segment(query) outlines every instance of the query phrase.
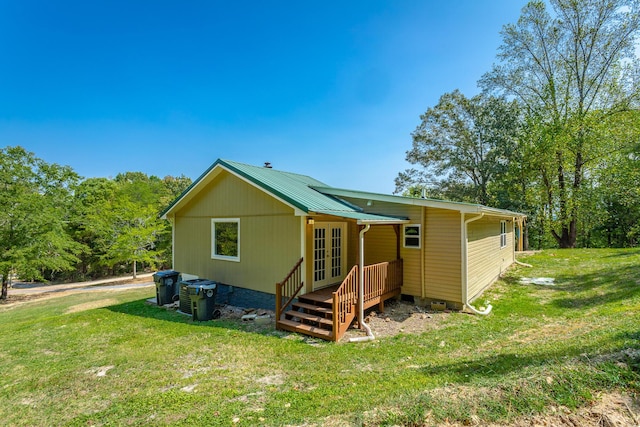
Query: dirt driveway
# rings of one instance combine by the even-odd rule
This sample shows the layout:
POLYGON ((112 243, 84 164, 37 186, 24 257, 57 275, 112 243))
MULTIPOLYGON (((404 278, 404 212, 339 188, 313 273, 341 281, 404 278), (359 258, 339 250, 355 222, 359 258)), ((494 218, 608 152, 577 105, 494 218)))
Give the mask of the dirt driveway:
POLYGON ((120 277, 104 279, 93 281, 71 283, 51 285, 40 283, 15 283, 8 291, 8 300, 0 300, 0 307, 8 307, 39 299, 59 297, 74 293, 102 291, 112 290, 116 291, 142 287, 150 287, 155 286, 152 277, 153 273, 139 274, 136 279, 129 277, 120 277))

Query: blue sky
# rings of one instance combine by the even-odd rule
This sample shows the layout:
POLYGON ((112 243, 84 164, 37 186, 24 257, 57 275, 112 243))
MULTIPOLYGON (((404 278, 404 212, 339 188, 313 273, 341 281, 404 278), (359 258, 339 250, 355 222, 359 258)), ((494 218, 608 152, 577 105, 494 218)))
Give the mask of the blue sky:
POLYGON ((419 116, 443 94, 457 88, 470 97, 478 92, 476 82, 495 60, 502 25, 516 21, 526 0, 466 0, 448 1, 412 0, 296 1, 64 1, 0 0, 0 146, 21 145, 46 161, 69 165, 84 177, 113 176, 120 172, 139 171, 159 176, 184 174, 194 179, 219 157, 261 166, 267 160, 278 169, 310 175, 333 186, 391 194, 397 173, 409 167, 404 154, 411 146, 411 133, 419 123, 419 116))

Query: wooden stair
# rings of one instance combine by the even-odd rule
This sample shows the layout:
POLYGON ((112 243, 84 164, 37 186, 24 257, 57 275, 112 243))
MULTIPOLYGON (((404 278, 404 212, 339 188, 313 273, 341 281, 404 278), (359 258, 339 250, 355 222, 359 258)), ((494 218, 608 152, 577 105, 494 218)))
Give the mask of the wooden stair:
MULTIPOLYGON (((332 341, 339 341, 344 335, 356 316, 356 308, 358 289, 358 266, 353 266, 341 284, 321 289, 303 295, 299 295, 304 286, 302 279, 302 257, 283 281, 276 284, 276 328, 332 341)), ((400 295, 402 283, 402 259, 365 266, 363 274, 365 280, 363 304, 364 310, 378 304, 380 312, 384 311, 384 303, 387 299, 400 295)))
MULTIPOLYGON (((333 303, 333 292, 337 287, 331 287, 320 291, 304 295, 298 296, 298 301, 291 303, 291 309, 284 312, 278 323, 280 329, 301 333, 326 340, 330 340, 335 341, 341 337, 336 337, 333 318, 334 314, 333 303)), ((354 320, 350 319, 349 323, 354 320)))

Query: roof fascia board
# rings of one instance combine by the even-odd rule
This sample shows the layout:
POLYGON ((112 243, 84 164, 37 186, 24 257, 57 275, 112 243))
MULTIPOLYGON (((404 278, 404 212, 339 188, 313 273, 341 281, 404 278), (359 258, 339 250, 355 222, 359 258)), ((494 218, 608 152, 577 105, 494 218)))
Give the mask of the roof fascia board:
POLYGON ((407 197, 357 191, 327 187, 311 187, 322 193, 326 193, 342 197, 351 197, 365 200, 370 199, 376 201, 408 205, 432 207, 458 211, 466 213, 475 213, 480 212, 481 205, 466 204, 428 199, 413 198, 407 197))
POLYGON ((271 191, 266 186, 262 186, 247 177, 242 173, 219 159, 212 165, 199 177, 159 216, 163 219, 167 219, 172 216, 174 212, 182 207, 187 203, 199 192, 201 188, 209 183, 224 170, 272 197, 294 210, 295 216, 301 216, 306 215, 306 211, 284 199, 271 191))
POLYGON ((357 224, 360 225, 389 225, 408 224, 412 221, 409 220, 391 220, 387 221, 383 220, 357 220, 357 224))
POLYGON ((200 187, 212 181, 219 173, 219 172, 212 176, 211 176, 215 171, 216 166, 220 165, 220 161, 217 161, 204 172, 188 187, 183 192, 180 196, 174 200, 172 204, 163 211, 159 216, 163 219, 168 219, 174 211, 181 207, 193 198, 198 192, 200 187))
POLYGON ((340 211, 319 211, 313 213, 324 215, 326 215, 353 220, 356 220, 357 224, 362 225, 370 224, 371 225, 380 225, 407 224, 411 222, 410 219, 398 217, 398 218, 393 217, 374 214, 365 214, 361 212, 346 212, 345 211, 343 215, 340 211), (372 217, 378 216, 378 218, 365 219, 361 218, 357 218, 358 214, 368 215, 372 217))
POLYGON ((504 210, 482 206, 480 212, 490 216, 496 216, 508 218, 512 218, 516 217, 521 218, 526 218, 528 215, 520 213, 514 211, 504 210))
POLYGON ((459 202, 443 201, 432 199, 427 199, 415 198, 358 191, 328 187, 321 187, 313 186, 314 189, 324 194, 330 194, 335 196, 356 198, 365 200, 368 199, 376 201, 417 206, 436 208, 458 211, 465 214, 478 213, 485 213, 486 215, 506 217, 526 217, 526 215, 521 213, 511 211, 492 208, 477 204, 459 202))

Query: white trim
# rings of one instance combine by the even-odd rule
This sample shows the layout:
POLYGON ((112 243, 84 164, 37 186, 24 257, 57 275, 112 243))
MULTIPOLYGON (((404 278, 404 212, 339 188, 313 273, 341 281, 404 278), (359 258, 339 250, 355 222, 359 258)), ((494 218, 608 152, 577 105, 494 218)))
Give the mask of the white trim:
POLYGON ((160 218, 166 219, 174 215, 174 212, 178 210, 192 199, 199 192, 201 188, 207 185, 223 171, 227 172, 238 178, 293 209, 295 216, 302 216, 307 214, 303 211, 290 203, 284 200, 242 176, 224 165, 219 163, 213 167, 203 176, 196 181, 194 186, 190 188, 188 192, 181 196, 180 199, 160 218))
POLYGON ((192 185, 185 194, 181 195, 179 199, 162 215, 161 219, 167 219, 175 215, 175 212, 187 203, 199 192, 201 187, 209 184, 220 172, 216 170, 218 165, 215 167, 211 168, 205 175, 198 178, 192 185))
POLYGON ((300 257, 302 260, 301 270, 302 272, 302 280, 305 284, 301 290, 300 294, 302 295, 307 293, 307 281, 306 268, 307 259, 305 254, 306 252, 306 233, 307 217, 304 216, 299 217, 300 223, 300 245, 300 257))
POLYGON ((508 237, 507 228, 507 221, 505 220, 501 220, 500 223, 500 249, 504 249, 507 245, 507 235, 508 237))
POLYGON ((211 218, 211 259, 229 261, 240 262, 240 252, 241 248, 240 244, 241 238, 240 222, 240 218, 211 218), (237 256, 233 256, 219 255, 215 253, 216 244, 215 227, 215 223, 236 223, 238 232, 237 239, 237 256))
POLYGON ((297 207, 286 201, 274 194, 268 191, 264 188, 221 164, 216 166, 230 173, 241 180, 266 194, 270 196, 294 210, 294 216, 304 216, 308 214, 297 207))
MULTIPOLYGON (((462 263, 461 276, 462 276, 461 285, 463 310, 465 306, 472 312, 479 315, 488 315, 492 310, 492 305, 490 304, 482 311, 475 308, 469 301, 468 288, 468 267, 469 263, 468 240, 468 224, 472 222, 481 219, 485 214, 481 213, 478 215, 465 220, 465 215, 461 213, 461 251, 462 263)), ((474 295, 475 298, 478 295, 474 295)))
POLYGON ((174 217, 168 221, 171 223, 172 229, 172 244, 171 248, 172 256, 172 269, 175 269, 175 254, 176 250, 175 241, 176 221, 176 217, 174 217))
MULTIPOLYGON (((409 249, 421 249, 422 247, 422 225, 420 224, 404 224, 403 227, 403 247, 409 249), (418 235, 417 235, 418 240, 418 244, 417 246, 411 245, 408 246, 406 243, 406 229, 409 227, 413 227, 418 229, 418 235)), ((409 236, 415 238, 416 236, 409 236)))
POLYGON ((315 222, 313 226, 312 237, 313 253, 310 260, 312 272, 312 288, 314 291, 343 281, 348 273, 347 265, 348 249, 348 222, 315 222), (324 277, 321 281, 316 281, 315 273, 316 259, 316 249, 315 251, 316 236, 315 231, 321 228, 325 230, 324 240, 325 246, 325 252, 324 277), (340 229, 340 276, 332 276, 333 271, 331 262, 332 252, 332 244, 333 242, 331 232, 335 229, 340 229))
POLYGON ((430 199, 426 199, 374 193, 363 191, 334 188, 332 187, 312 186, 310 187, 322 193, 336 196, 347 197, 363 200, 371 200, 398 204, 428 207, 458 211, 464 214, 481 213, 488 215, 511 218, 515 216, 520 217, 526 217, 526 215, 511 211, 493 208, 477 204, 458 202, 430 199))

